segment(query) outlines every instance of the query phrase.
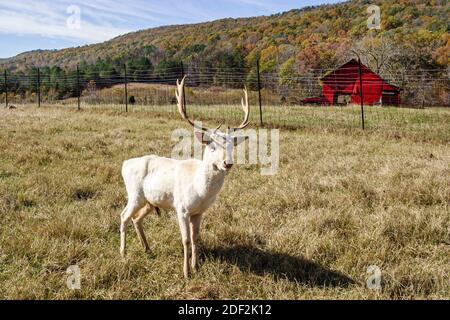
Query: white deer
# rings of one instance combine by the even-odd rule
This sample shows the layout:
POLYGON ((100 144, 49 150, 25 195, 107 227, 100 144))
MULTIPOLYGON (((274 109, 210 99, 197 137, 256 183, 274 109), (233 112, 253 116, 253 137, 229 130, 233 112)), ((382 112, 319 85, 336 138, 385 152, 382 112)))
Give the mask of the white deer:
POLYGON ((247 90, 245 88, 242 104, 245 115, 241 125, 224 133, 219 131, 220 126, 213 130, 200 127, 188 118, 184 102, 184 77, 181 82, 177 81, 176 97, 179 113, 189 124, 199 131, 195 132, 196 137, 206 146, 202 160, 194 159, 178 160, 151 155, 128 160, 123 163, 122 174, 128 196, 128 202, 121 215, 120 236, 120 254, 125 257, 126 249, 126 230, 131 219, 146 253, 149 248, 143 229, 143 219, 152 211, 159 213, 160 208, 168 210, 172 209, 176 211, 182 238, 184 253, 184 262, 183 269, 185 278, 189 276, 189 250, 192 246, 191 265, 196 271, 198 259, 197 245, 202 215, 212 204, 223 185, 226 174, 232 167, 232 147, 244 141, 245 137, 233 135, 235 131, 242 129, 249 124, 249 107, 247 90))

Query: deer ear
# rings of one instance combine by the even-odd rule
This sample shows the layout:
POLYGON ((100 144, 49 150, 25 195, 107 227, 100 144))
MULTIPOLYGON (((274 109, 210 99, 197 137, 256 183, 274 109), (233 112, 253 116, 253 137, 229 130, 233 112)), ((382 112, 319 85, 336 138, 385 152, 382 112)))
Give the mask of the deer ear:
POLYGON ((211 142, 211 138, 210 137, 207 133, 203 132, 196 131, 195 134, 196 137, 198 141, 202 142, 201 143, 206 145, 210 143, 211 142))

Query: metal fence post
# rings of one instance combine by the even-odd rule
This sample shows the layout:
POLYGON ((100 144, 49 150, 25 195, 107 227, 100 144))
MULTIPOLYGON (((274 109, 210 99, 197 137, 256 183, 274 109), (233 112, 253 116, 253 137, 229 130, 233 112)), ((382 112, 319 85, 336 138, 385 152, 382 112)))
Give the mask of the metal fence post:
POLYGON ((260 125, 263 126, 263 122, 262 107, 261 90, 260 72, 260 68, 259 59, 257 61, 257 74, 258 92, 259 105, 260 121, 260 125))
POLYGON ((7 72, 5 69, 4 74, 5 90, 5 107, 8 108, 8 87, 7 76, 7 72))
POLYGON ((365 128, 364 109, 363 92, 363 86, 362 71, 361 60, 359 56, 358 55, 359 72, 360 90, 361 109, 361 113, 362 127, 363 131, 365 128))
POLYGON ((80 110, 80 83, 79 72, 79 68, 78 63, 76 68, 77 76, 77 109, 80 110))
POLYGON ((421 86, 420 84, 421 90, 420 89, 422 97, 421 108, 424 109, 425 107, 425 88, 424 88, 426 84, 425 75, 424 71, 422 71, 421 80, 421 86))
POLYGON ((184 65, 182 61, 180 61, 181 76, 182 77, 184 77, 184 65))
POLYGON ((127 68, 125 63, 124 66, 124 82, 125 98, 125 111, 128 112, 128 96, 127 79, 127 68))
POLYGON ((37 68, 37 87, 38 101, 38 105, 39 109, 41 105, 41 92, 40 75, 40 70, 41 69, 37 68))

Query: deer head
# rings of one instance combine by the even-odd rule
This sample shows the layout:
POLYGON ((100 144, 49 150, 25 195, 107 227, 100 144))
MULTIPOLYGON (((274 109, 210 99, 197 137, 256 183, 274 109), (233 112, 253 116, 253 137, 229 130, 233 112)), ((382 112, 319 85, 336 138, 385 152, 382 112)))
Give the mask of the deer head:
POLYGON ((196 130, 195 135, 198 140, 205 146, 205 150, 203 160, 206 164, 211 164, 214 170, 227 171, 231 169, 233 164, 233 147, 245 141, 246 137, 236 135, 235 133, 248 126, 250 112, 247 88, 244 86, 244 96, 241 101, 242 106, 244 113, 244 120, 238 127, 230 128, 229 126, 225 133, 218 130, 223 125, 221 124, 213 129, 198 126, 195 122, 189 119, 184 102, 184 87, 186 76, 180 82, 177 78, 177 88, 175 92, 177 102, 178 110, 183 119, 187 121, 196 130))

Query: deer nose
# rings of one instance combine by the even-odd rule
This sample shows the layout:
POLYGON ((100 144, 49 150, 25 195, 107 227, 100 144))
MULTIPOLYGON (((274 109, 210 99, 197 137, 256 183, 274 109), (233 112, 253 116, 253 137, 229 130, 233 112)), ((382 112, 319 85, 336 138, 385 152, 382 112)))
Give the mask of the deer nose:
POLYGON ((224 162, 224 167, 227 169, 231 169, 233 165, 233 163, 227 163, 225 160, 224 162))

